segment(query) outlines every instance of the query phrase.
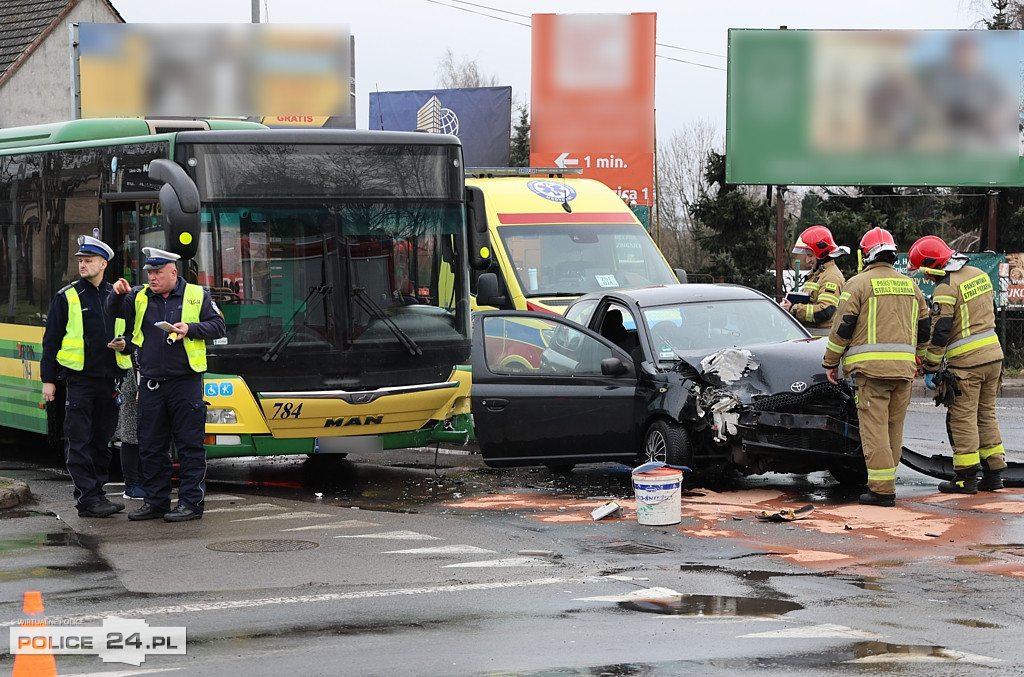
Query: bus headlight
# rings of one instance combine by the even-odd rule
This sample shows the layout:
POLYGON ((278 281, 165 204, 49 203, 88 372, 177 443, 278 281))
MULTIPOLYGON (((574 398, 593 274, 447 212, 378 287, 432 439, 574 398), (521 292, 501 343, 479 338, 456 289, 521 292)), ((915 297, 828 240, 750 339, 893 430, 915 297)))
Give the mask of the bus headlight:
POLYGON ((237 418, 235 410, 231 409, 208 408, 206 414, 206 424, 233 424, 237 423, 237 418))

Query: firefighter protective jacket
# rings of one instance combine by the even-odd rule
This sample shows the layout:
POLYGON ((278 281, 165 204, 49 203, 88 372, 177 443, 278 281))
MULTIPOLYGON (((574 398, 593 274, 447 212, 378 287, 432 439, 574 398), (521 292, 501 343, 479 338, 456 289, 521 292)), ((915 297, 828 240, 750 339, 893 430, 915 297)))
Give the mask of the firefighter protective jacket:
POLYGON ((994 289, 988 274, 978 268, 968 265, 957 271, 950 272, 937 283, 932 297, 931 318, 931 340, 922 361, 925 371, 937 371, 944 356, 948 367, 970 368, 1002 360, 1003 354, 995 328, 994 289))
POLYGON ((922 293, 911 279, 897 272, 889 262, 881 261, 871 264, 847 282, 837 310, 837 317, 830 332, 822 364, 827 370, 842 363, 844 376, 859 373, 876 378, 912 380, 917 373, 917 355, 923 355, 930 333, 930 321, 927 303, 922 293))
POLYGON ((793 304, 789 310, 796 319, 812 330, 812 334, 826 336, 831 328, 837 305, 846 280, 834 261, 829 259, 812 271, 800 290, 811 298, 808 304, 793 304))

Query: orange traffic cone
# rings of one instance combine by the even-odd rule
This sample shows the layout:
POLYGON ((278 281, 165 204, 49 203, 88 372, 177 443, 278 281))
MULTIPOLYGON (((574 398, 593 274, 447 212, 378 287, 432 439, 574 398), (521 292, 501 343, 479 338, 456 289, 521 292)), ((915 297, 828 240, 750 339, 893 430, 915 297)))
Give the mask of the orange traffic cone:
MULTIPOLYGON (((12 677, 57 677, 55 659, 53 653, 43 654, 29 654, 17 653, 15 657, 12 677)), ((23 612, 31 616, 44 611, 41 591, 25 591, 23 612)), ((22 622, 21 627, 37 628, 46 626, 45 621, 41 620, 37 622, 22 622)))

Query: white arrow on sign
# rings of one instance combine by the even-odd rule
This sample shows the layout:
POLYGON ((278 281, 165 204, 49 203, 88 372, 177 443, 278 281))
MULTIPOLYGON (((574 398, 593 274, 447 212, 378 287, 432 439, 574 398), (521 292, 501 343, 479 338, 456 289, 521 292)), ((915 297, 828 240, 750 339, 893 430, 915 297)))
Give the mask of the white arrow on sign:
POLYGON ((554 162, 559 167, 564 169, 568 166, 578 166, 579 162, 577 159, 569 159, 569 152, 564 152, 557 157, 554 162))

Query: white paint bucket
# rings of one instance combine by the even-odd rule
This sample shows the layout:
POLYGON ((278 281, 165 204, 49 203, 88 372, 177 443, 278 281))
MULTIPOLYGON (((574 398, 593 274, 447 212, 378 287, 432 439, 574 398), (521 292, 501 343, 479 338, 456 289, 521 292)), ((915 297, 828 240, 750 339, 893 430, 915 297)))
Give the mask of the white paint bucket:
POLYGON ((667 466, 633 474, 632 478, 636 501, 636 510, 638 523, 648 525, 665 525, 676 524, 681 521, 681 497, 682 471, 667 466))

